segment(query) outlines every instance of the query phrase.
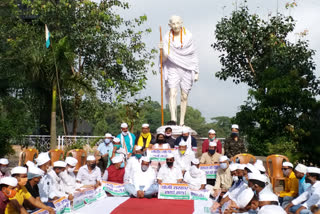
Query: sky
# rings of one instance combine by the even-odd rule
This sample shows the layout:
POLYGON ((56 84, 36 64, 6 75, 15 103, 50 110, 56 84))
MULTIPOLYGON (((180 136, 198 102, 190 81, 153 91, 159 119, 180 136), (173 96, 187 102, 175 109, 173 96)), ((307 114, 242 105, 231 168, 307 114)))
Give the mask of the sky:
MULTIPOLYGON (((243 0, 160 0, 126 0, 131 5, 129 10, 120 12, 124 18, 132 18, 147 15, 148 19, 144 27, 153 29, 151 33, 143 38, 149 49, 158 47, 159 39, 159 26, 162 27, 163 34, 169 30, 168 23, 170 16, 175 15, 181 16, 184 22, 184 26, 192 32, 197 48, 199 59, 200 74, 199 81, 194 84, 189 96, 188 105, 200 110, 202 114, 209 122, 211 118, 218 116, 226 116, 233 117, 239 110, 239 106, 242 105, 247 98, 248 87, 244 84, 235 84, 230 80, 226 81, 220 80, 215 77, 215 73, 220 70, 221 66, 218 57, 220 53, 214 50, 211 46, 215 41, 214 31, 216 25, 223 16, 227 16, 240 5, 243 4, 243 0)), ((257 14, 261 17, 267 19, 269 13, 275 16, 277 8, 280 13, 293 16, 297 23, 293 34, 289 36, 290 41, 294 42, 298 37, 294 34, 304 31, 306 28, 309 32, 305 39, 310 40, 310 48, 316 50, 316 54, 313 58, 318 66, 320 62, 319 56, 320 46, 320 29, 317 22, 320 20, 320 0, 296 0, 298 6, 292 9, 285 9, 285 4, 293 0, 248 0, 247 4, 251 12, 257 14)), ((140 97, 151 96, 152 100, 160 101, 160 75, 153 75, 151 71, 148 74, 148 79, 146 89, 141 93, 140 97)), ((320 75, 320 69, 317 67, 316 74, 318 78, 320 75)), ((158 58, 154 62, 158 64, 158 58)))

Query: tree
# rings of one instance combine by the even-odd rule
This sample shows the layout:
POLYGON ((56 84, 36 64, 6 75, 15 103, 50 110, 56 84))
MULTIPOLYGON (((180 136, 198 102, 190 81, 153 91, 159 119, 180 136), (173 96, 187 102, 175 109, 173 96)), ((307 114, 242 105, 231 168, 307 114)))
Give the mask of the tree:
POLYGON ((294 31, 295 23, 292 17, 286 17, 280 14, 270 17, 268 21, 263 20, 256 14, 250 14, 247 7, 243 6, 239 10, 232 12, 231 17, 225 17, 217 24, 215 33, 217 42, 211 46, 222 53, 219 57, 222 65, 222 70, 216 73, 217 77, 224 80, 231 78, 236 83, 245 83, 250 87, 248 100, 241 107, 241 111, 236 114, 235 121, 240 124, 241 130, 248 138, 250 152, 257 155, 265 155, 276 152, 286 154, 295 160, 306 158, 304 154, 298 152, 299 145, 305 145, 304 138, 310 134, 307 125, 310 121, 316 101, 315 97, 319 92, 319 82, 314 75, 315 65, 313 59, 314 51, 309 49, 309 45, 307 41, 300 39, 292 44, 287 38, 288 34, 294 31))

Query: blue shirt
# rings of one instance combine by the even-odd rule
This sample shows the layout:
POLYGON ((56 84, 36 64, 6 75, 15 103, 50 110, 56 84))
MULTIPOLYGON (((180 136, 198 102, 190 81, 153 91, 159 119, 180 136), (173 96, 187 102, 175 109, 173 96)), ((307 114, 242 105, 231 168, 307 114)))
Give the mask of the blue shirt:
POLYGON ((97 149, 99 151, 101 155, 106 155, 104 154, 108 153, 110 158, 112 155, 113 148, 113 144, 111 142, 108 144, 107 144, 103 141, 104 142, 100 143, 97 149))
POLYGON ((306 176, 305 174, 303 178, 299 180, 299 195, 300 195, 304 192, 305 192, 308 187, 310 187, 311 184, 310 183, 306 183, 305 180, 306 176))
MULTIPOLYGON (((135 144, 136 136, 134 134, 130 133, 127 134, 129 135, 124 136, 125 144, 126 142, 127 151, 128 153, 132 153, 133 148, 135 144), (132 139, 132 145, 131 147, 129 134, 131 135, 132 139)), ((122 138, 122 133, 121 133, 117 135, 117 138, 119 138, 121 142, 122 138)), ((124 149, 123 145, 122 146, 124 149)), ((121 143, 122 145, 122 142, 121 143)))

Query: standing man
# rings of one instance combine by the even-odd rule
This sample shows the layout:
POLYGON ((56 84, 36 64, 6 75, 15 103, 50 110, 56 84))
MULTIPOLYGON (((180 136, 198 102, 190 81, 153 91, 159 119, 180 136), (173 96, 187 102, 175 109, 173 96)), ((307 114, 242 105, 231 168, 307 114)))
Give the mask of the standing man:
POLYGON ((237 124, 233 124, 231 128, 231 132, 232 132, 229 138, 227 138, 224 145, 225 151, 225 155, 226 155, 230 158, 234 157, 236 155, 241 153, 245 153, 246 151, 244 143, 239 137, 239 127, 237 124))
POLYGON ((187 127, 183 127, 182 131, 182 135, 177 138, 175 142, 175 148, 178 149, 179 147, 180 142, 186 142, 187 146, 187 150, 190 150, 196 153, 197 151, 197 142, 195 138, 190 134, 190 129, 187 127))
POLYGON ((0 178, 5 177, 11 176, 10 175, 10 173, 8 169, 9 162, 8 159, 4 158, 1 158, 0 161, 0 178))
POLYGON ((181 17, 175 15, 170 18, 169 22, 169 26, 171 29, 164 37, 164 41, 159 44, 160 51, 163 51, 163 61, 162 59, 164 77, 166 92, 166 98, 169 103, 169 107, 171 115, 171 120, 176 122, 177 120, 176 112, 177 108, 176 100, 179 88, 181 91, 180 118, 180 126, 184 126, 185 112, 186 114, 188 96, 194 81, 197 81, 199 77, 199 71, 198 58, 196 53, 196 49, 193 40, 192 35, 183 25, 183 21, 181 17))
POLYGON ((202 153, 208 152, 209 146, 209 142, 211 142, 215 141, 217 144, 217 151, 215 151, 221 154, 222 154, 222 145, 220 141, 221 140, 216 139, 216 134, 215 130, 211 129, 208 132, 208 139, 204 140, 202 146, 202 153))
POLYGON ((151 148, 154 143, 155 145, 155 139, 153 135, 150 132, 149 124, 144 124, 143 123, 141 132, 139 136, 137 136, 135 144, 142 147, 143 152, 144 151, 148 148, 150 147, 151 148))
POLYGON ((136 139, 135 135, 128 131, 128 124, 126 123, 122 123, 121 126, 121 133, 117 135, 117 138, 119 138, 121 143, 123 149, 124 148, 126 150, 127 154, 130 154, 129 157, 132 153, 133 149, 136 139))
POLYGON ((112 145, 113 136, 109 133, 107 133, 106 132, 104 141, 100 143, 95 153, 95 156, 98 160, 98 166, 102 172, 103 173, 106 168, 110 165, 110 159, 112 155, 113 149, 113 143, 112 145))
POLYGON ((174 149, 175 143, 175 141, 176 139, 172 137, 172 128, 170 127, 166 127, 165 130, 165 139, 166 143, 168 143, 172 149, 173 147, 174 149))

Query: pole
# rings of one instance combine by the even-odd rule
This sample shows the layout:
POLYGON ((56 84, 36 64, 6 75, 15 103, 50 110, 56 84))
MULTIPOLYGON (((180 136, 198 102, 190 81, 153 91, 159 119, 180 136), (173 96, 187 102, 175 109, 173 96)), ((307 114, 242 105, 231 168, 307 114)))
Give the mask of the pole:
MULTIPOLYGON (((162 61, 163 57, 163 49, 160 49, 160 67, 161 73, 160 71, 161 79, 161 124, 163 127, 164 123, 164 119, 163 104, 163 65, 162 61)), ((162 30, 160 25, 160 42, 162 42, 162 30)))

